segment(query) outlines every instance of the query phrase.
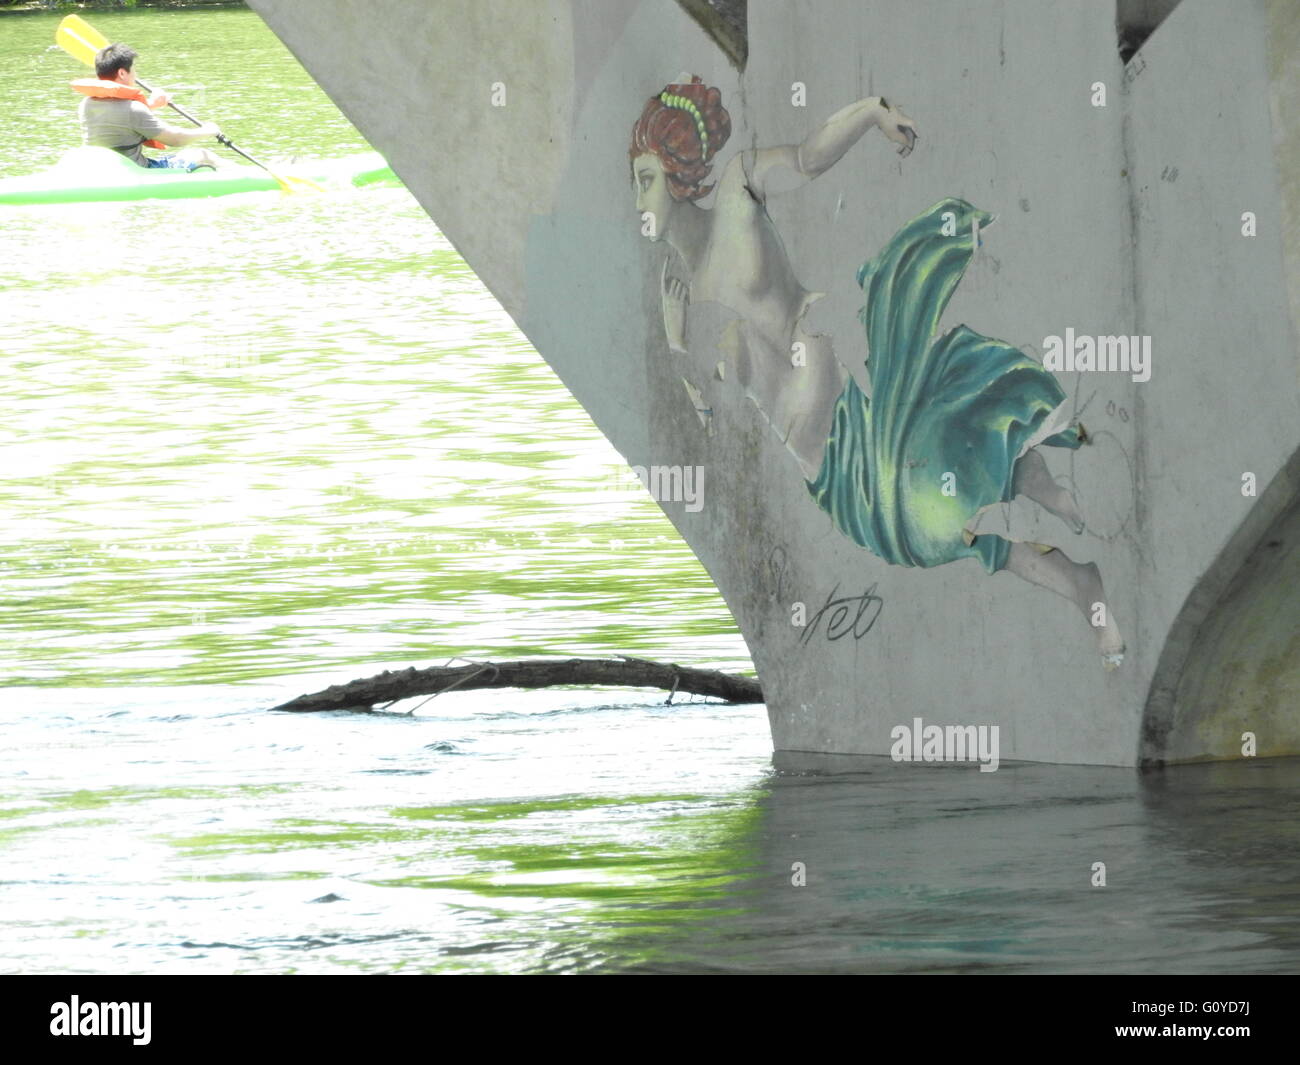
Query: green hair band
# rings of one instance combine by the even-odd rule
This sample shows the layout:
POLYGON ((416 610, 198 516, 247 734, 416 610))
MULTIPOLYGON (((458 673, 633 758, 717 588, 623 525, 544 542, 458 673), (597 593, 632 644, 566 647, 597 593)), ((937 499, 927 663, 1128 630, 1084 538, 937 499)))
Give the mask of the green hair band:
POLYGON ((685 111, 693 117, 702 146, 702 158, 707 160, 708 152, 708 136, 705 122, 694 102, 688 98, 665 91, 659 95, 660 101, 668 107, 685 111))

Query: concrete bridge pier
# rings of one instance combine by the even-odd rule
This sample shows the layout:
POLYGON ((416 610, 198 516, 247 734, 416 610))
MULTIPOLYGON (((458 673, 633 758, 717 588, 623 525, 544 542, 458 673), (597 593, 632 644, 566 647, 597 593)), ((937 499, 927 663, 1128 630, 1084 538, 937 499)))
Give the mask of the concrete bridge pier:
POLYGON ((659 502, 716 581, 749 645, 766 695, 774 746, 782 751, 889 755, 902 725, 998 728, 1002 759, 1127 766, 1300 753, 1300 9, 1290 0, 1135 0, 1050 5, 1034 0, 817 0, 806 4, 639 0, 444 0, 432 5, 393 0, 254 0, 250 3, 390 164, 630 464, 658 474, 659 502), (1147 364, 1096 365, 1123 345, 1147 364))

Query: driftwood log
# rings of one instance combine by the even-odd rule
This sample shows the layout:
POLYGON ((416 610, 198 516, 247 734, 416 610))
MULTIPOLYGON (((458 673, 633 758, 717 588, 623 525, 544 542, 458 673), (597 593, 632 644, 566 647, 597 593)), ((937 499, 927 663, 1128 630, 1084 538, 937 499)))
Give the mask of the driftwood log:
POLYGON ((756 678, 641 659, 623 657, 615 659, 544 659, 483 662, 386 672, 296 697, 271 709, 282 711, 369 710, 376 705, 424 695, 432 697, 448 691, 490 688, 538 688, 558 685, 642 687, 654 687, 670 690, 669 700, 679 692, 715 697, 731 703, 755 703, 764 701, 760 686, 756 678))

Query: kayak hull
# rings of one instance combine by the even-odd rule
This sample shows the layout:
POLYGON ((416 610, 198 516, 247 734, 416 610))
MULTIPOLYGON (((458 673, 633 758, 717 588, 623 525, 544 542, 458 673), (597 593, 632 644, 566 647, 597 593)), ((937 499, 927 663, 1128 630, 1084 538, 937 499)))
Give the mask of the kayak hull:
MULTIPOLYGON (((143 168, 111 149, 85 147, 71 150, 53 167, 37 174, 0 180, 0 204, 23 205, 161 199, 190 199, 279 190, 280 184, 266 171, 254 166, 233 166, 214 171, 189 172, 174 170, 143 168)), ((283 171, 286 175, 306 178, 327 188, 398 182, 392 171, 378 153, 366 153, 335 160, 322 161, 283 171)))

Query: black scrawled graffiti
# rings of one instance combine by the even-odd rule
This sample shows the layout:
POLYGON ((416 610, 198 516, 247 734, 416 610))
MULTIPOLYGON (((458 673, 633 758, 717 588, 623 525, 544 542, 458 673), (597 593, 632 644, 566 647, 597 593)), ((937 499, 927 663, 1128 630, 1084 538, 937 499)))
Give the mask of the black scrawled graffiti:
POLYGON ((825 620, 824 632, 828 640, 835 641, 851 634, 856 642, 868 634, 883 610, 883 598, 876 594, 877 585, 873 584, 860 595, 837 597, 839 587, 838 583, 827 598, 826 603, 810 618, 800 639, 801 644, 807 645, 825 620))

